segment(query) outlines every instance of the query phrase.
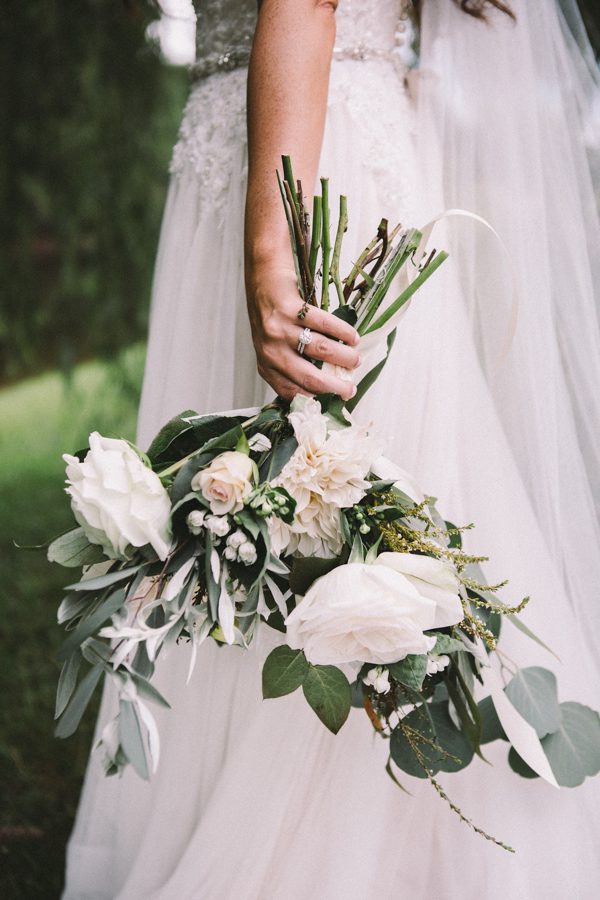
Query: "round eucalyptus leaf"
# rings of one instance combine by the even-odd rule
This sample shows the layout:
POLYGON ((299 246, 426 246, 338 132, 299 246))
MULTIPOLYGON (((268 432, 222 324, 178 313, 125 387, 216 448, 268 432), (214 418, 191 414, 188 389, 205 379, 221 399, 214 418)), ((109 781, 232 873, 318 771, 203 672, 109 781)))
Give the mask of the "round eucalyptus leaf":
POLYGON ((527 764, 519 755, 515 749, 511 746, 508 757, 508 760, 511 767, 516 773, 525 778, 531 779, 539 777, 536 772, 531 769, 527 764))
POLYGON ((586 777, 596 775, 600 770, 600 717, 595 710, 575 702, 560 703, 561 718, 559 728, 542 739, 542 745, 551 765, 554 774, 559 785, 566 787, 574 787, 580 785, 586 777))
MULTIPOLYGON (((422 755, 424 765, 434 774, 440 771, 455 772, 467 766, 472 761, 473 751, 465 735, 455 725, 450 716, 447 702, 441 703, 427 703, 428 716, 426 711, 420 708, 413 711, 401 721, 403 726, 412 730, 412 740, 422 755)), ((404 771, 416 777, 425 778, 426 774, 402 728, 398 726, 392 733, 390 741, 390 753, 395 764, 404 771)))
POLYGON ((506 687, 505 692, 512 704, 528 723, 533 727, 540 738, 557 730, 560 726, 561 716, 557 694, 557 683, 554 674, 549 670, 539 667, 529 667, 519 670, 506 687))
POLYGON ((478 703, 481 718, 482 728, 480 743, 485 744, 499 739, 507 741, 507 737, 501 724, 495 709, 491 696, 488 696, 478 703))

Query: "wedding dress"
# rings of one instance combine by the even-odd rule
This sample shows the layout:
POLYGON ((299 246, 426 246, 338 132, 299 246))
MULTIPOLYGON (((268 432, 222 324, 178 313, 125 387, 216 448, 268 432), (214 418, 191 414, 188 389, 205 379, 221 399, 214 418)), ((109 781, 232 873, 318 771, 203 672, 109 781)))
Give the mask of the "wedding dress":
MULTIPOLYGON (((478 523, 468 544, 492 555, 488 576, 511 577, 511 596, 533 595, 525 620, 560 654, 562 665, 506 624, 503 645, 521 664, 542 664, 557 671, 562 697, 598 706, 598 677, 586 642, 598 617, 594 587, 600 580, 589 477, 597 449, 589 429, 599 401, 589 389, 599 364, 596 311, 591 307, 589 251, 597 232, 587 160, 561 131, 559 89, 588 84, 589 70, 572 75, 575 40, 554 2, 540 4, 536 41, 548 38, 564 65, 547 88, 556 144, 547 154, 561 153, 561 177, 575 170, 579 188, 554 198, 562 295, 547 298, 544 264, 537 234, 529 231, 530 267, 521 267, 523 230, 534 215, 539 229, 546 221, 523 182, 511 187, 524 171, 515 134, 507 160, 499 122, 480 137, 488 155, 482 160, 469 145, 475 101, 464 89, 486 75, 486 54, 505 42, 505 64, 539 71, 520 45, 520 25, 534 24, 523 0, 512 3, 519 25, 474 23, 448 0, 425 0, 421 37, 421 73, 407 77, 411 54, 400 0, 341 0, 320 172, 331 176, 331 191, 349 194, 350 226, 346 250, 349 259, 371 236, 381 216, 420 225, 448 199, 488 216, 499 207, 517 281, 525 278, 513 340, 507 350, 512 305, 511 270, 499 248, 466 227, 435 240, 456 242, 456 261, 447 263, 405 315, 389 365, 359 412, 388 441, 387 454, 411 471, 452 520, 478 523), (581 241, 577 257, 564 229, 581 241), (449 166, 452 153, 463 153, 462 165, 449 166)), ((68 854, 65 900, 358 900, 411 898, 449 900, 592 900, 600 877, 600 783, 589 782, 572 791, 518 778, 507 766, 505 744, 485 745, 487 759, 443 780, 449 795, 476 823, 517 848, 514 857, 470 832, 426 783, 405 777, 410 796, 398 790, 384 772, 386 748, 357 709, 336 738, 323 728, 300 695, 261 701, 260 666, 274 639, 265 627, 249 652, 204 644, 191 683, 186 686, 188 649, 176 648, 160 661, 157 684, 174 708, 156 711, 163 746, 158 770, 147 784, 130 770, 120 779, 105 779, 93 753, 68 854)), ((271 394, 257 375, 244 301, 242 243, 246 168, 245 79, 256 13, 254 0, 199 0, 197 73, 177 143, 156 268, 147 364, 137 437, 143 447, 170 416, 190 407, 206 412, 260 404, 271 394)), ((545 115, 519 96, 519 68, 506 88, 531 126, 545 115)), ((98 728, 111 715, 112 694, 106 689, 98 728)), ((569 94, 584 116, 584 96, 569 94)), ((570 128, 582 130, 573 110, 570 128)))

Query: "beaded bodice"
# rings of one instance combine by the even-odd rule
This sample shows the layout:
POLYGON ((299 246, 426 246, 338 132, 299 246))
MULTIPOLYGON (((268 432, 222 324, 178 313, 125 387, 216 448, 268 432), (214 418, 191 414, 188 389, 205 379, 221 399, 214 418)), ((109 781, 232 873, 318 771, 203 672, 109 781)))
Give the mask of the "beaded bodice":
MULTIPOLYGON (((341 0, 336 16, 337 36, 334 58, 342 59, 347 58, 362 59, 377 56, 396 56, 401 65, 408 66, 413 64, 412 37, 407 12, 411 4, 404 0, 345 0, 341 0)), ((248 63, 257 18, 258 0, 194 0, 197 16, 197 60, 191 72, 198 79, 219 71, 233 69, 248 63)))

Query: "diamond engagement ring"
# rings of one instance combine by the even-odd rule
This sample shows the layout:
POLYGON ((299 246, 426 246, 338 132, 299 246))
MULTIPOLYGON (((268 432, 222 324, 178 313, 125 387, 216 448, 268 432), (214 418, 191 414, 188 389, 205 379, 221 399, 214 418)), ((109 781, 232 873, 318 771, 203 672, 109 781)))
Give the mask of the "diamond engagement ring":
POLYGON ((297 348, 297 352, 303 356, 306 346, 311 343, 312 339, 312 332, 310 328, 306 327, 301 331, 299 338, 297 348))

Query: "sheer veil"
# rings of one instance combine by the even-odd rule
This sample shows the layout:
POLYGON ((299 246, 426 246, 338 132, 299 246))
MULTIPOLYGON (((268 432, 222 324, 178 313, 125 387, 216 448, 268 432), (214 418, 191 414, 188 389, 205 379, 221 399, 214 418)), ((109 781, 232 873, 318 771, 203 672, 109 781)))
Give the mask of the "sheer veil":
MULTIPOLYGON (((483 228, 465 220, 452 220, 448 236, 486 379, 549 548, 557 562, 583 630, 597 643, 600 630, 600 533, 598 517, 600 501, 600 339, 598 295, 600 288, 600 233, 597 196, 600 150, 600 77, 575 0, 510 1, 518 23, 501 14, 490 14, 488 25, 471 18, 447 0, 425 0, 421 28, 421 68, 418 79, 419 151, 428 183, 439 176, 432 193, 437 207, 460 207, 478 213, 492 223, 508 247, 518 284, 518 323, 508 352, 503 352, 513 300, 510 267, 494 239, 483 228)), ((502 473, 498 471, 498 490, 502 491, 502 473)))

